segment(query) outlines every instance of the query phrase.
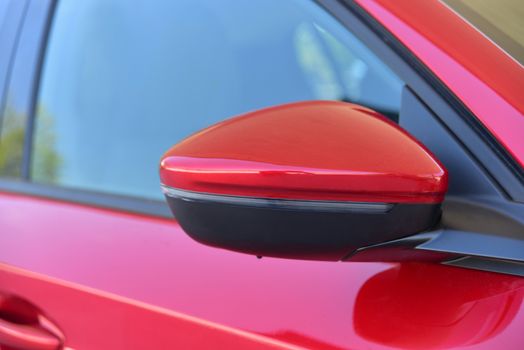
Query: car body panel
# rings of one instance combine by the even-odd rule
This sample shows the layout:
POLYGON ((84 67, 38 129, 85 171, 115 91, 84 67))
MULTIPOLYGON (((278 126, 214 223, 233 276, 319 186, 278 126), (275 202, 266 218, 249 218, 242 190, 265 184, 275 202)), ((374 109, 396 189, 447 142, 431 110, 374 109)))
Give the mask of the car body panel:
POLYGON ((521 95, 524 90, 524 70, 522 66, 481 33, 456 14, 444 4, 438 1, 381 0, 377 1, 357 0, 358 3, 395 36, 443 82, 471 111, 508 151, 523 168, 524 166, 524 100, 521 95))
MULTIPOLYGON (((129 313, 131 319, 145 317, 158 326, 159 332, 173 325, 168 344, 196 341, 203 335, 192 328, 195 322, 205 328, 212 340, 216 335, 215 328, 243 339, 231 340, 231 348, 247 348, 264 344, 277 347, 293 346, 329 349, 386 349, 400 346, 413 349, 432 348, 459 348, 475 344, 478 349, 520 349, 524 344, 521 330, 524 323, 524 279, 512 276, 424 263, 337 263, 263 258, 207 247, 190 239, 173 220, 160 219, 62 202, 4 193, 0 195, 0 219, 3 233, 0 237, 1 289, 35 303, 61 327, 67 341, 69 333, 81 348, 92 348, 87 339, 77 340, 78 327, 89 327, 101 315, 92 310, 85 319, 67 309, 85 299, 87 307, 82 313, 96 308, 107 311, 107 319, 122 320, 129 313), (370 306, 384 304, 384 312, 369 312, 370 306), (189 331, 178 334, 174 326, 179 324, 189 331), (61 297, 68 301, 69 290, 74 301, 61 302, 61 297), (391 323, 389 330, 377 326, 391 323), (175 320, 167 320, 164 315, 173 315, 175 320)), ((112 323, 106 327, 92 328, 90 332, 105 332, 106 337, 119 339, 123 349, 127 338, 134 339, 137 328, 121 329, 112 323)))
POLYGON ((140 349, 181 348, 185 349, 202 348, 253 349, 298 349, 295 346, 264 336, 235 329, 134 300, 41 275, 29 271, 0 264, 0 284, 8 286, 8 291, 18 293, 22 290, 26 297, 45 307, 59 324, 66 324, 67 335, 58 338, 65 338, 65 349, 140 349))

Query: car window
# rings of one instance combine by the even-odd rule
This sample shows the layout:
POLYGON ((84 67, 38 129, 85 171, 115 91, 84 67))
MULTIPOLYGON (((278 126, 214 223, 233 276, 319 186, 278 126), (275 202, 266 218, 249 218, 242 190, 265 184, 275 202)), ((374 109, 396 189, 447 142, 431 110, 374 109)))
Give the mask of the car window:
POLYGON ((396 120, 399 110, 402 81, 355 37, 315 3, 306 1, 255 0, 242 2, 231 0, 150 1, 102 0, 81 1, 61 0, 57 6, 45 56, 37 102, 31 171, 32 181, 160 200, 158 165, 161 155, 171 146, 200 129, 237 114, 273 105, 302 100, 321 99, 344 100, 366 105, 396 120))
POLYGON ((21 168, 24 125, 20 121, 24 118, 19 118, 18 114, 6 100, 8 99, 7 88, 10 76, 9 72, 9 68, 12 58, 11 53, 15 45, 16 37, 22 10, 24 5, 22 2, 16 3, 12 0, 4 0, 0 2, 0 176, 5 177, 19 177, 21 168))
POLYGON ((10 2, 8 1, 3 1, 1 2, 0 3, 0 29, 4 28, 3 27, 3 24, 6 19, 6 17, 8 6, 10 2))

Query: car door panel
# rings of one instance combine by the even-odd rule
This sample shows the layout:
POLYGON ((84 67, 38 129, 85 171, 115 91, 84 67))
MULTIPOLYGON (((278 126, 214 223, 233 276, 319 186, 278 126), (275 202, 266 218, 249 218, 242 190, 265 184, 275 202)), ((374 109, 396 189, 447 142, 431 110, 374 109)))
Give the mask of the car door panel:
POLYGON ((149 348, 147 343, 169 348, 169 344, 194 344, 194 346, 221 347, 255 348, 259 346, 322 348, 367 348, 385 349, 405 344, 394 337, 382 339, 373 327, 381 322, 397 324, 390 329, 403 334, 415 348, 445 348, 475 344, 480 348, 504 347, 517 349, 522 343, 519 327, 524 321, 524 281, 518 277, 430 264, 338 263, 262 258, 207 247, 193 241, 183 233, 175 221, 2 192, 0 196, 0 244, 1 270, 0 291, 11 293, 40 307, 63 331, 67 346, 83 348, 104 348, 106 343, 116 348, 149 348), (385 302, 394 310, 407 310, 402 312, 367 313, 371 306, 385 302), (104 331, 104 342, 96 336, 104 331), (141 323, 146 328, 139 334, 141 323))
POLYGON ((0 284, 4 293, 11 295, 21 295, 37 304, 52 316, 52 320, 64 328, 64 349, 149 349, 176 348, 185 349, 208 348, 247 349, 296 349, 296 347, 274 339, 225 326, 173 311, 91 288, 52 278, 22 269, 0 264, 0 284))

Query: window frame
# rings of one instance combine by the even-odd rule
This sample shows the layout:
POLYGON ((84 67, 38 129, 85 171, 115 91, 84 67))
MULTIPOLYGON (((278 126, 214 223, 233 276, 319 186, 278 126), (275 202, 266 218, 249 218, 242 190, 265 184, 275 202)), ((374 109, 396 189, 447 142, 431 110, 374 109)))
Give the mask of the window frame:
MULTIPOLYGON (((343 0, 317 0, 316 2, 368 47, 378 58, 402 79, 436 114, 454 137, 461 140, 464 146, 479 165, 484 169, 506 198, 524 202, 524 188, 501 151, 497 152, 482 126, 458 99, 405 47, 353 1, 343 0)), ((56 0, 40 0, 40 6, 47 7, 47 11, 33 11, 32 16, 39 16, 44 24, 38 33, 32 33, 41 39, 37 42, 21 42, 17 51, 24 45, 32 45, 33 58, 28 65, 33 64, 34 74, 23 83, 31 97, 25 104, 24 108, 29 112, 24 143, 23 172, 21 179, 12 179, 0 178, 0 191, 11 192, 57 200, 145 215, 171 218, 172 216, 165 202, 160 200, 154 200, 53 185, 41 184, 30 182, 29 175, 36 101, 38 97, 41 71, 47 45, 47 40, 53 18, 56 0)), ((35 2, 31 1, 29 10, 35 7, 35 2)), ((18 78, 13 74, 11 81, 18 78)))

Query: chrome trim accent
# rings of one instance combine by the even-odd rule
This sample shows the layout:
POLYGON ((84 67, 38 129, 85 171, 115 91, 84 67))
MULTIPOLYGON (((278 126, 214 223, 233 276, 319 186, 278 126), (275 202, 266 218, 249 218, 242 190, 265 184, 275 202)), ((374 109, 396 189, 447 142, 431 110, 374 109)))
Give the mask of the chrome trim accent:
POLYGON ((223 195, 195 192, 183 190, 161 185, 163 191, 165 195, 189 201, 205 201, 235 205, 272 208, 307 211, 342 212, 361 212, 373 214, 384 213, 392 209, 395 204, 387 203, 355 202, 337 201, 303 200, 284 199, 274 198, 261 198, 237 196, 223 195))

